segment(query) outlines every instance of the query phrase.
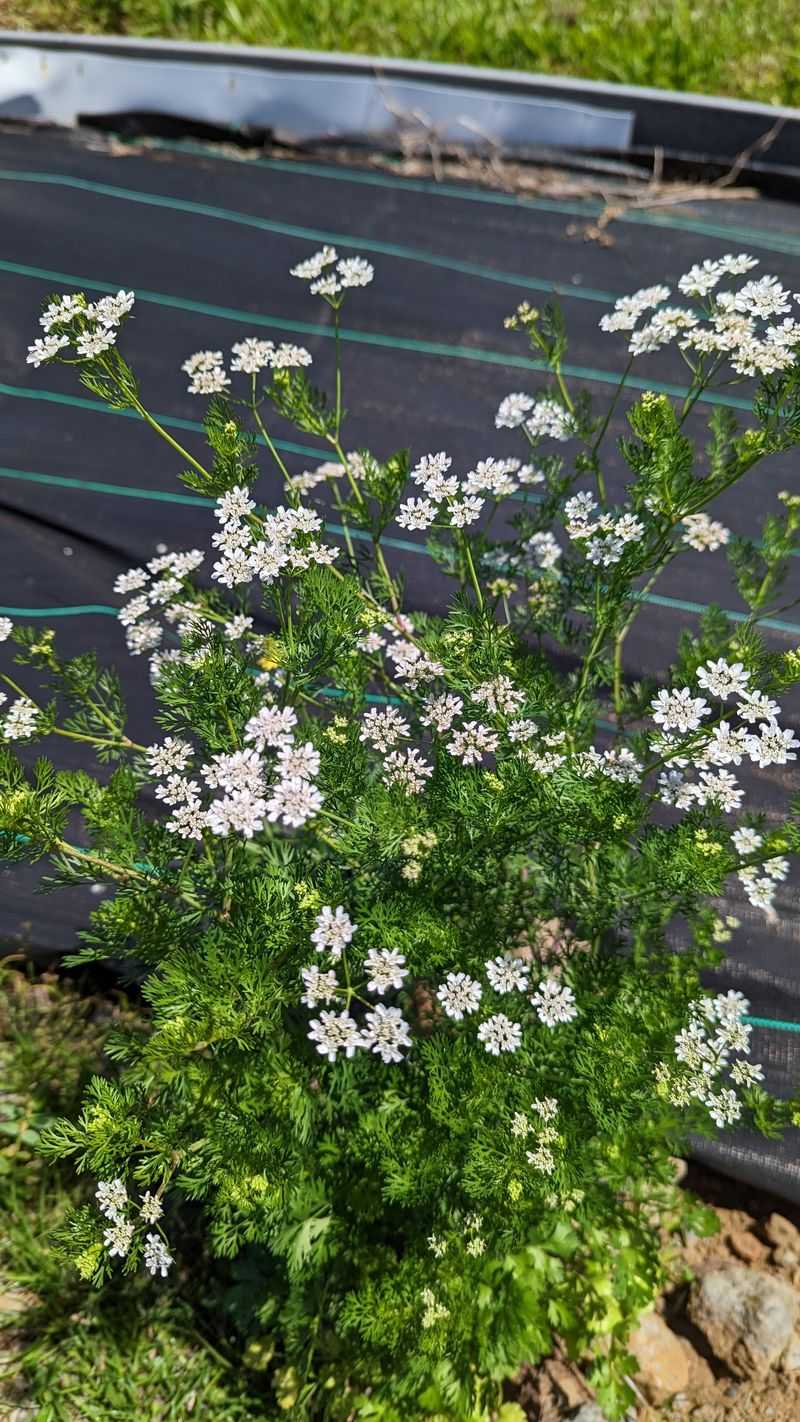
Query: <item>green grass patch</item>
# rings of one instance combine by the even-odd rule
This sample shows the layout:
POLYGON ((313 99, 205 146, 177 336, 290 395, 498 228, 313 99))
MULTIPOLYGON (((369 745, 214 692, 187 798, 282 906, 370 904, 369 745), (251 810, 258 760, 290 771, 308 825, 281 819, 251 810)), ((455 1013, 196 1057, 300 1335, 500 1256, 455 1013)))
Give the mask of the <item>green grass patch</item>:
POLYGON ((96 1293, 59 1259, 51 1241, 70 1209, 87 1197, 92 1185, 41 1161, 36 1152, 39 1133, 54 1114, 76 1112, 85 1077, 103 1065, 102 1045, 109 1028, 131 1012, 124 1000, 83 995, 50 975, 35 981, 0 963, 0 1262, 0 1417, 28 1422, 174 1422, 195 1416, 213 1422, 241 1422, 266 1416, 264 1401, 253 1396, 240 1381, 241 1369, 213 1307, 213 1286, 207 1277, 176 1277, 168 1282, 122 1278, 96 1293))
POLYGON ((800 103, 800 9, 794 0, 611 0, 371 0, 201 0, 0 0, 0 23, 11 26, 242 42, 493 66, 724 95, 790 105, 800 103))

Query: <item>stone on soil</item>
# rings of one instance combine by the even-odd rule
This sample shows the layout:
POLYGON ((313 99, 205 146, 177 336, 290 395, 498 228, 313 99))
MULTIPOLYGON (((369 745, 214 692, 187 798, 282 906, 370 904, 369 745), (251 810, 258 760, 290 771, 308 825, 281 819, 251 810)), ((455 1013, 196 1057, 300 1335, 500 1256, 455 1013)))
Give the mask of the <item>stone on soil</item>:
POLYGON ((693 1323, 702 1331, 715 1355, 739 1376, 762 1375, 777 1365, 791 1342, 800 1309, 800 1296, 788 1283, 743 1265, 732 1264, 708 1272, 696 1282, 689 1301, 689 1315, 693 1323))
POLYGON ((652 1313, 645 1316, 628 1341, 628 1349, 636 1357, 638 1365, 637 1379, 652 1403, 660 1403, 688 1388, 690 1372, 688 1360, 680 1339, 673 1333, 659 1314, 652 1313))

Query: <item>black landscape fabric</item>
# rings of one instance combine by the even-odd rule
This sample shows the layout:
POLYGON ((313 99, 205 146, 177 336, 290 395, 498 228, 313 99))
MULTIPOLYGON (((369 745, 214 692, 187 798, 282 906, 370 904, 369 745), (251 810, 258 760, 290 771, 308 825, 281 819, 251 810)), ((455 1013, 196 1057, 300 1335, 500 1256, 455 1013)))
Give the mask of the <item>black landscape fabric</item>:
MULTIPOLYGON (((609 398, 626 360, 623 339, 599 333, 598 320, 616 296, 660 280, 670 284, 696 260, 747 249, 792 290, 800 289, 800 228, 791 203, 723 201, 633 215, 613 225, 613 246, 600 246, 568 231, 592 217, 577 201, 558 203, 313 161, 250 160, 188 145, 129 147, 95 136, 8 128, 0 133, 0 515, 2 522, 0 613, 55 626, 67 654, 91 647, 120 670, 138 740, 156 737, 142 663, 129 658, 112 610, 112 582, 119 572, 154 555, 155 547, 209 547, 209 509, 189 497, 177 502, 179 461, 138 419, 105 411, 65 368, 26 366, 25 349, 37 333, 41 301, 49 292, 82 288, 91 296, 123 287, 137 291, 135 318, 125 328, 124 348, 141 380, 143 399, 191 450, 199 447, 203 402, 189 395, 180 363, 197 348, 225 349, 246 335, 300 341, 312 351, 316 382, 326 384, 334 365, 330 311, 289 274, 289 267, 326 240, 374 262, 377 280, 348 302, 344 323, 345 401, 351 408, 347 446, 372 448, 379 457, 405 445, 416 455, 445 448, 462 471, 482 457, 515 453, 514 435, 493 429, 499 399, 512 390, 534 391, 543 384, 519 338, 504 330, 503 319, 522 299, 540 304, 558 291, 571 333, 568 364, 597 399, 609 398)), ((719 983, 745 991, 755 1018, 800 1024, 798 890, 781 884, 772 924, 733 888, 725 909, 740 918, 719 983)), ((679 633, 710 601, 742 614, 722 555, 690 554, 667 571, 626 645, 627 671, 660 675, 679 633)), ((71 948, 96 899, 85 887, 39 896, 35 869, 0 866, 0 944, 43 958, 71 948)), ((696 1155, 732 1174, 800 1200, 799 1132, 776 1144, 740 1133, 721 1144, 696 1143, 696 1155)), ((784 488, 800 491, 795 455, 775 459, 723 499, 713 512, 737 533, 750 533, 784 488)), ((425 553, 422 537, 394 530, 403 546, 389 552, 407 579, 409 609, 441 607, 450 588, 425 553)), ((785 1096, 798 1082, 800 1031, 756 1026, 753 1045, 772 1089, 785 1096)), ((774 818, 800 786, 798 765, 759 774, 750 801, 774 818)), ((682 386, 685 368, 671 352, 637 362, 634 379, 653 388, 682 386)), ((311 467, 325 454, 277 422, 291 469, 311 467)), ((780 616, 765 634, 778 650, 800 645, 800 607, 780 616)), ((264 452, 260 497, 275 500, 281 489, 264 452)), ((747 386, 735 386, 728 397, 746 422, 747 386)), ((621 495, 625 473, 618 458, 611 463, 611 494, 621 495)), ((800 594, 800 558, 783 600, 800 594)), ((712 407, 701 402, 692 417, 698 434, 712 407)))

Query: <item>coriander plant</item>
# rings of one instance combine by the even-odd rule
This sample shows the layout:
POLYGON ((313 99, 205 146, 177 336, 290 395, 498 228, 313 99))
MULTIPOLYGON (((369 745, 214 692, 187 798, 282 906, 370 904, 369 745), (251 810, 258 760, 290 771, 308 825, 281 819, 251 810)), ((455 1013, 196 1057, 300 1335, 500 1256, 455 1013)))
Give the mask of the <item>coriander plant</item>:
POLYGON ((757 539, 734 537, 706 509, 769 456, 800 444, 800 332, 788 294, 773 277, 740 281, 755 263, 745 255, 706 261, 679 279, 683 307, 660 285, 621 299, 600 326, 628 343, 628 367, 608 408, 599 412, 563 378, 566 333, 558 310, 521 307, 505 324, 527 338, 545 375, 540 389, 503 399, 494 426, 519 432, 520 458, 487 457, 461 472, 445 452, 347 450, 340 338, 342 303, 374 277, 370 264, 325 247, 293 270, 331 310, 337 361, 329 397, 310 383, 308 351, 251 337, 186 359, 191 393, 206 397, 207 458, 183 449, 152 415, 119 343, 135 297, 53 296, 27 360, 76 365, 83 385, 114 408, 136 411, 177 454, 184 484, 210 500, 211 551, 164 551, 116 578, 127 648, 149 668, 159 739, 148 746, 129 737, 117 677, 91 654, 64 660, 52 632, 1 623, 23 671, 3 674, 0 822, 5 857, 50 860, 50 884, 107 884, 73 963, 122 958, 137 964, 147 1023, 111 1036, 116 1075, 94 1079, 80 1117, 49 1128, 44 1149, 92 1176, 93 1201, 75 1214, 61 1244, 84 1279, 181 1265, 180 1213, 200 1201, 211 1250, 231 1259, 237 1317, 265 1343, 277 1406, 302 1419, 485 1419, 518 1417, 506 1381, 559 1343, 580 1360, 609 1415, 622 1416, 630 1399, 626 1336, 665 1278, 657 1224, 676 1229, 699 1213, 675 1188, 671 1158, 694 1133, 746 1123, 773 1134, 792 1120, 797 1103, 772 1100, 749 1053, 748 1005, 740 993, 704 991, 700 973, 718 963, 737 923, 722 903, 732 879, 765 915, 800 843, 798 807, 778 826, 746 808, 737 770, 794 762, 800 741, 780 723, 778 697, 800 680, 800 653, 765 646, 758 624, 776 609, 800 532, 800 497, 783 493, 757 539), (736 623, 713 607, 679 643, 660 685, 626 675, 625 642, 657 578, 674 560, 723 549, 749 614, 736 623), (627 408, 625 504, 609 499, 607 441, 634 361, 671 344, 689 369, 683 402, 646 392, 627 408), (408 608, 404 572, 383 543, 393 525, 420 531, 454 588, 448 608, 433 616, 408 608), (713 405, 705 448, 696 449, 686 421, 705 391, 756 376, 752 424, 741 431, 726 407, 713 405), (320 443, 319 467, 292 474, 276 442, 271 410, 320 443), (94 753, 101 770, 64 771, 26 751, 44 738, 69 738, 94 753), (283 503, 269 507, 254 496, 264 449, 283 479, 283 503))

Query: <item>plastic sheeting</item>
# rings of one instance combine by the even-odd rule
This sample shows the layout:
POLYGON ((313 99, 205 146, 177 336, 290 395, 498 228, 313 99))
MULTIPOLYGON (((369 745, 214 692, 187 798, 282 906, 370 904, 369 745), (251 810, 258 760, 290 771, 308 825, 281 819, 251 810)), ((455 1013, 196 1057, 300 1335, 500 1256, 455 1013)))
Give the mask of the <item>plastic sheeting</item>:
MULTIPOLYGON (((622 340, 599 333, 598 318, 616 296, 657 280, 671 281, 702 257, 747 248, 793 290, 800 290, 800 240, 794 207, 733 203, 633 217, 614 226, 615 246, 601 248, 565 236, 577 204, 517 199, 507 194, 314 163, 235 160, 164 145, 139 153, 55 133, 0 132, 0 509, 3 519, 0 612, 55 625, 68 653, 91 646, 121 669, 137 739, 153 739, 149 694, 141 664, 126 657, 109 590, 118 571, 151 556, 157 544, 208 546, 210 515, 174 479, 180 465, 141 422, 98 406, 68 370, 24 365, 43 297, 52 290, 136 288, 136 317, 126 328, 125 348, 140 376, 145 401, 190 448, 198 447, 202 403, 187 394, 180 362, 197 348, 225 348, 248 333, 302 341, 312 351, 318 382, 330 381, 333 349, 329 312, 288 275, 289 267, 323 240, 371 257, 376 283, 348 301, 344 332, 345 402, 352 407, 347 447, 372 447, 380 456, 409 443, 416 454, 446 447, 461 470, 481 456, 514 452, 514 436, 493 428, 494 410, 509 390, 536 390, 542 378, 502 318, 520 302, 560 293, 571 336, 567 367, 598 398, 609 396, 625 362, 622 340)), ((756 1019, 800 1022, 798 887, 781 884, 774 925, 734 892, 726 907, 741 919, 721 981, 747 992, 756 1019)), ((660 674, 681 627, 694 625, 698 609, 715 600, 735 618, 744 615, 720 555, 688 555, 665 574, 625 645, 628 672, 660 674)), ((34 869, 0 869, 0 939, 45 954, 71 947, 95 900, 85 887, 38 898, 34 869)), ((797 1137, 772 1145, 738 1136, 720 1145, 698 1145, 698 1156, 800 1201, 797 1137)), ((753 479, 722 497, 715 512, 733 530, 749 533, 782 488, 800 488, 795 455, 770 461, 753 479)), ((407 577, 409 607, 440 607, 451 589, 426 556, 421 537, 397 530, 389 558, 407 577)), ((786 1094, 796 1082, 800 1033, 757 1026, 754 1049, 773 1089, 786 1094)), ((752 801, 773 818, 800 787, 797 765, 764 772, 752 781, 752 801)), ((681 389, 683 365, 667 353, 638 362, 633 379, 642 387, 681 389)), ((274 429, 294 470, 316 463, 318 450, 278 421, 274 429)), ((765 634, 776 649, 800 644, 798 609, 775 618, 765 634)), ((280 492, 264 453, 260 493, 267 500, 280 492)), ((615 457, 610 468, 611 497, 621 496, 626 472, 615 457)), ((746 421, 747 389, 739 386, 724 397, 746 421)), ((800 593, 799 559, 783 600, 800 593)), ((697 437, 711 406, 701 403, 693 416, 697 437)))

